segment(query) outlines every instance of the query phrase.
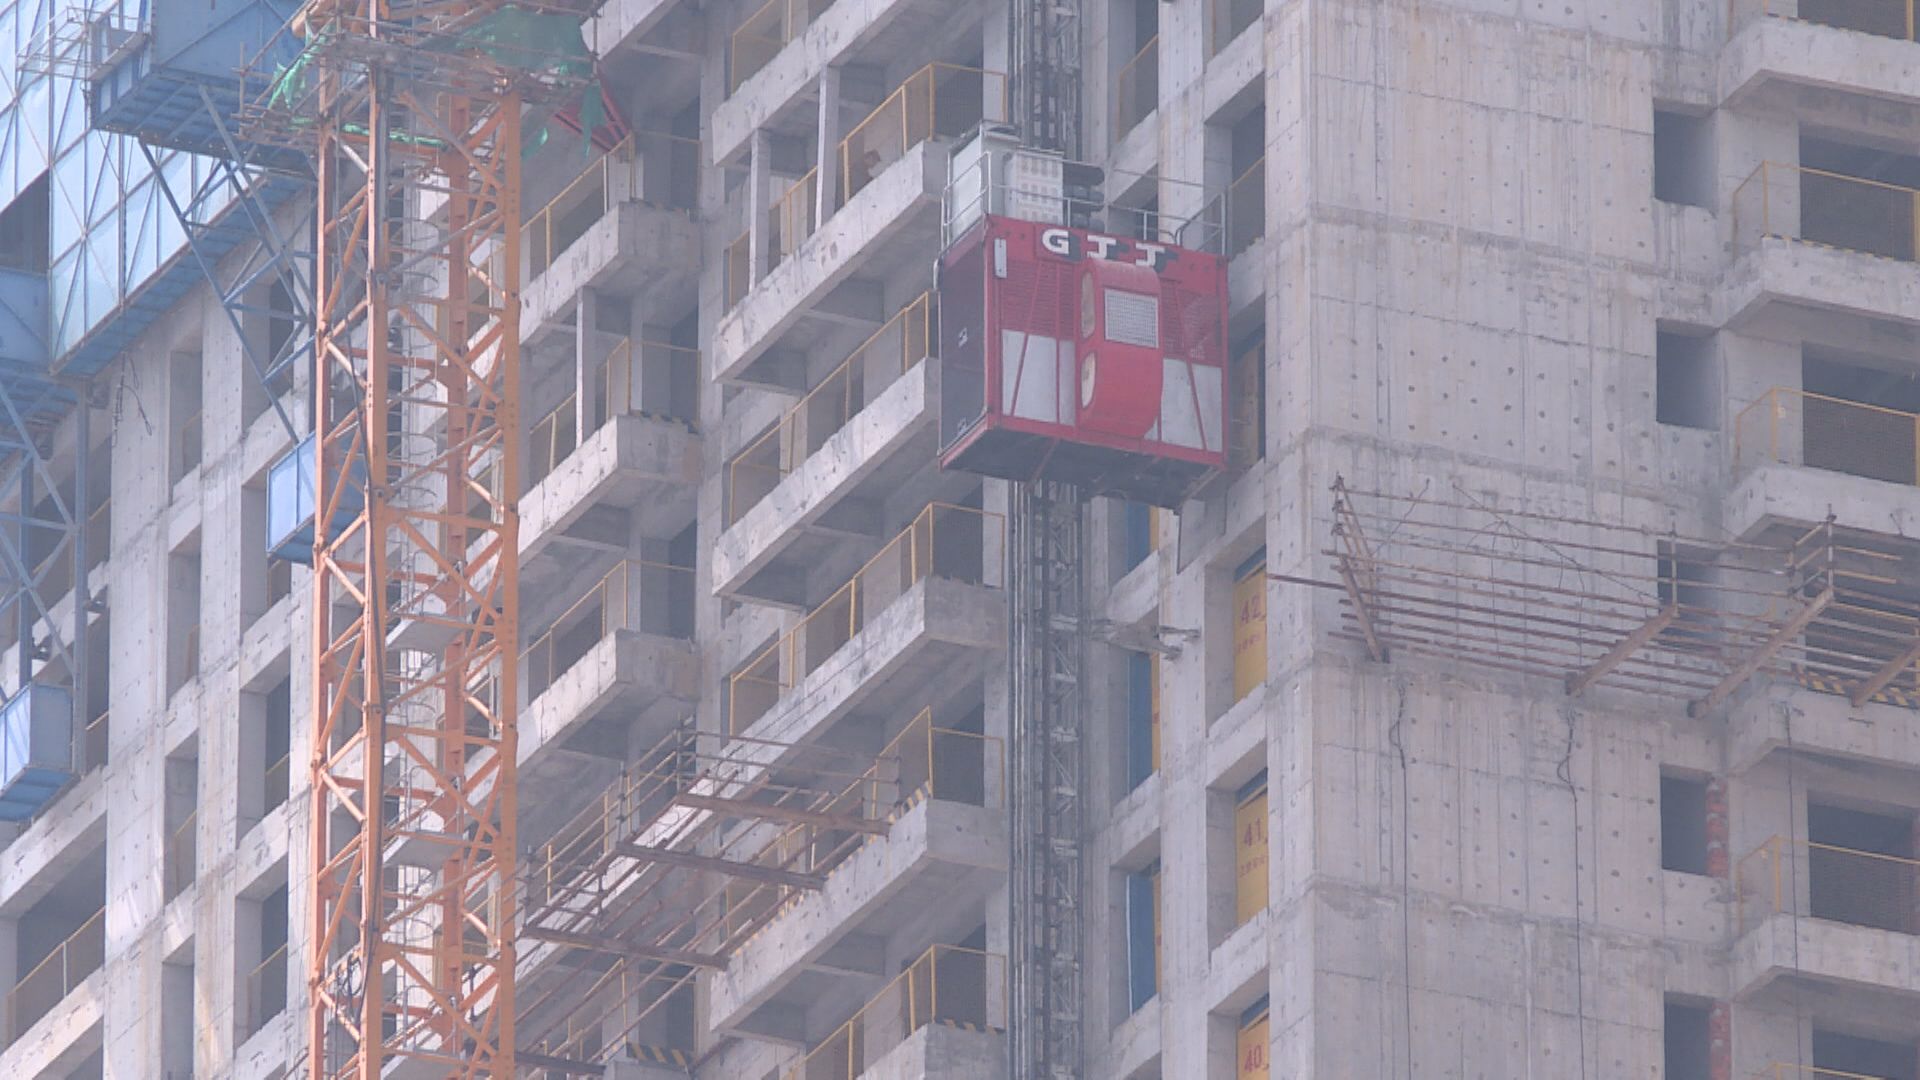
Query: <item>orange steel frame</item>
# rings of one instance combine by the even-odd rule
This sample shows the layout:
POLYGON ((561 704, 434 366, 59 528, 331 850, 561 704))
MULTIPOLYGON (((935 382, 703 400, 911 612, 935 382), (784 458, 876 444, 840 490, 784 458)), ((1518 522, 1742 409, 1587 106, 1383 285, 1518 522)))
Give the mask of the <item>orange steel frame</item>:
POLYGON ((387 66, 418 63, 417 37, 487 9, 391 0, 310 0, 304 16, 348 62, 325 64, 316 76, 319 204, 316 388, 318 445, 314 623, 309 1078, 377 1078, 402 1059, 412 1075, 511 1077, 514 1073, 516 717, 518 414, 519 98, 511 82, 470 57, 452 57, 431 78, 387 66))

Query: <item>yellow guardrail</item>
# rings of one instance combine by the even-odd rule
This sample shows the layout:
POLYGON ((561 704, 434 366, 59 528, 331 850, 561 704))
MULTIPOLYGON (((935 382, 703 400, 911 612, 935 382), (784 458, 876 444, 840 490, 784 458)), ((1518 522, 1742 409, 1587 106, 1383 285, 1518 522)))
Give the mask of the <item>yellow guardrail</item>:
POLYGON ((934 945, 878 993, 851 1018, 782 1074, 782 1080, 855 1080, 906 1039, 931 1024, 946 1024, 971 1030, 1005 1031, 1005 959, 997 954, 958 946, 934 945))
POLYGON ((1756 17, 1769 17, 1797 21, 1907 41, 1915 40, 1915 0, 1729 0, 1729 35, 1736 33, 1756 17))
POLYGON ((1134 56, 1116 74, 1114 128, 1115 137, 1123 136, 1157 108, 1158 94, 1158 50, 1159 38, 1157 34, 1145 43, 1134 56))
POLYGON ((288 966, 287 944, 283 944, 253 968, 246 979, 247 1005, 246 1029, 249 1034, 256 1032, 270 1020, 286 1008, 287 1000, 288 966))
POLYGON ((1750 1080, 1888 1080, 1883 1076, 1875 1076, 1869 1072, 1844 1072, 1838 1068, 1821 1068, 1816 1065, 1789 1065, 1775 1060, 1771 1065, 1756 1072, 1750 1080))
POLYGON ((724 278, 723 287, 725 308, 730 309, 737 305, 745 296, 752 283, 750 232, 743 232, 726 246, 723 266, 724 278))
POLYGON ((84 730, 85 759, 84 768, 89 771, 105 765, 108 761, 110 724, 108 711, 103 710, 100 714, 87 723, 84 730))
POLYGON ((1265 198, 1264 155, 1231 182, 1227 191, 1226 212, 1226 255, 1230 258, 1241 253, 1265 233, 1265 198))
POLYGON ((263 778, 264 806, 266 810, 271 810, 283 804, 289 796, 290 786, 290 754, 284 754, 266 769, 263 778))
MULTIPOLYGON (((581 432, 577 391, 570 393, 533 424, 529 433, 525 489, 530 491, 613 416, 634 414, 640 411, 636 394, 636 342, 624 336, 615 342, 598 364, 594 379, 601 391, 589 410, 587 430, 581 432)), ((644 340, 637 343, 640 352, 658 357, 670 353, 697 366, 698 350, 644 340)), ((698 421, 697 399, 685 408, 691 414, 680 418, 692 423, 698 421)), ((674 357, 664 357, 660 362, 672 365, 674 357)), ((698 385, 698 379, 689 381, 689 385, 698 385)))
POLYGON ((1733 204, 1735 243, 1744 250, 1767 238, 1786 238, 1911 262, 1920 250, 1920 189, 1810 167, 1764 162, 1734 191, 1733 204))
POLYGON ((816 451, 911 366, 931 353, 933 299, 930 291, 909 302, 783 415, 777 423, 736 455, 727 468, 728 526, 733 524, 774 489, 784 477, 816 451))
POLYGON ((903 157, 909 149, 930 137, 958 137, 985 119, 1000 119, 1006 116, 1006 86, 1003 74, 982 69, 934 62, 912 74, 840 142, 840 204, 844 204, 889 165, 903 157))
POLYGON ((999 587, 1004 560, 1004 520, 994 512, 933 502, 839 588, 795 625, 729 676, 730 732, 742 733, 775 705, 785 693, 863 629, 867 621, 925 577, 940 577, 999 587))
POLYGON ((197 810, 188 814, 184 821, 170 836, 166 844, 165 855, 165 899, 171 900, 183 892, 194 880, 197 870, 197 810))
POLYGON ((8 1043, 15 1041, 104 963, 105 931, 103 907, 53 949, 7 993, 5 1004, 8 1043))
MULTIPOLYGON (((576 663, 592 646, 618 630, 641 630, 632 600, 636 588, 635 575, 652 572, 681 577, 685 584, 668 588, 686 592, 687 609, 690 613, 693 568, 645 560, 629 559, 618 563, 563 613, 520 654, 527 701, 533 700, 576 663)), ((691 627, 671 626, 661 632, 672 632, 691 627)))
POLYGON ((1920 483, 1920 414, 1785 387, 1771 389, 1742 410, 1735 419, 1735 456, 1737 467, 1743 471, 1763 463, 1781 463, 1805 466, 1911 486, 1920 483))
POLYGON ((577 447, 579 440, 577 412, 578 391, 569 394, 538 420, 529 431, 525 487, 530 490, 549 475, 554 467, 577 447))
POLYGON ((1736 866, 1739 922, 1742 932, 1776 914, 1791 914, 1908 934, 1920 933, 1920 860, 1783 837, 1776 835, 1743 857, 1736 866))
POLYGON ((699 140, 662 132, 633 132, 598 157, 522 225, 523 282, 542 273, 587 230, 623 201, 638 200, 651 193, 662 193, 660 198, 648 200, 673 209, 694 209, 698 202, 699 140), (642 174, 635 164, 649 158, 664 159, 667 177, 658 184, 648 181, 649 192, 641 191, 642 174))
POLYGON ((769 270, 797 251, 800 244, 816 230, 818 223, 817 212, 818 166, 793 182, 768 210, 768 238, 769 270))
POLYGON ((804 31, 814 18, 830 4, 832 0, 770 0, 746 18, 732 34, 729 49, 729 93, 733 92, 774 58, 783 47, 804 31))

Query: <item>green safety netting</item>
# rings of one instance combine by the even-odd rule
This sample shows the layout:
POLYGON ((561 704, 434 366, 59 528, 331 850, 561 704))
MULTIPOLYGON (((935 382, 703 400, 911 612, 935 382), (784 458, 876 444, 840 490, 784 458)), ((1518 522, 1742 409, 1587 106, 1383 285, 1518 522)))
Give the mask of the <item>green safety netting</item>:
MULTIPOLYGON (((421 47, 427 51, 455 54, 479 53, 504 66, 535 73, 584 81, 578 109, 582 130, 589 134, 606 121, 606 113, 592 58, 581 32, 581 20, 570 15, 535 12, 510 4, 421 47)), ((309 88, 314 58, 328 46, 332 31, 321 29, 295 59, 277 69, 267 99, 267 108, 292 110, 309 88)), ((531 120, 522 127, 522 156, 536 151, 547 142, 550 134, 545 120, 531 120)), ((443 148, 443 139, 395 129, 388 137, 394 141, 443 148)), ((365 134, 363 125, 349 125, 346 130, 354 134, 365 134)), ((583 140, 587 153, 592 154, 591 138, 583 140)))

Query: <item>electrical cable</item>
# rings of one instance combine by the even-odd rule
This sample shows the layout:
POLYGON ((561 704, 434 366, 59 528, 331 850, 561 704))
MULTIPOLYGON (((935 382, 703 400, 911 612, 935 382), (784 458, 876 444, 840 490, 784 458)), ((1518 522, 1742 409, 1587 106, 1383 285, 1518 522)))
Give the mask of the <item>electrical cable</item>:
POLYGON ((1407 1080, 1414 1079, 1413 1052, 1413 1016, 1411 954, 1410 820, 1409 763, 1401 731, 1406 718, 1407 686, 1404 675, 1394 679, 1397 698, 1396 715, 1388 731, 1389 742, 1396 752, 1400 769, 1400 847, 1399 854, 1401 887, 1403 1002, 1407 1080))
POLYGON ((1575 710, 1570 706, 1562 706, 1561 714, 1566 723, 1566 742, 1562 757, 1556 768, 1557 777, 1566 785, 1572 802, 1574 905, 1574 961, 1576 984, 1576 1020, 1581 1078, 1587 1077, 1587 1058, 1584 1001, 1584 943, 1582 881, 1579 845, 1579 798, 1571 766, 1575 743, 1575 710))

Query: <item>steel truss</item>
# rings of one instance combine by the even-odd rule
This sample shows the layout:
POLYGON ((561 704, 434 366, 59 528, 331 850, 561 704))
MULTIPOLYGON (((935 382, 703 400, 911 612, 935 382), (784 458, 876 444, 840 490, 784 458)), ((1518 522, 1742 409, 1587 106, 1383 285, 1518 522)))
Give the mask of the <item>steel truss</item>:
POLYGON ((87 712, 88 667, 87 624, 93 601, 88 587, 89 409, 73 389, 48 381, 17 381, 0 378, 0 505, 12 504, 0 514, 0 625, 11 624, 19 647, 11 678, 0 672, 0 700, 8 700, 32 681, 46 681, 45 670, 50 663, 59 663, 58 684, 70 687, 73 697, 76 772, 83 763, 78 746, 87 712), (62 485, 48 461, 57 425, 72 413, 77 448, 71 487, 62 485), (55 616, 53 603, 72 593, 71 625, 63 630, 55 616))
POLYGON ((428 54, 405 44, 487 12, 427 4, 317 0, 305 8, 314 81, 310 109, 284 130, 317 141, 316 478, 314 709, 308 1077, 379 1080, 391 1069, 451 1077, 514 1076, 516 754, 519 432, 520 77, 473 55, 428 54))
POLYGON ((1067 1080, 1084 1075, 1084 881, 1082 793, 1085 787, 1084 688, 1090 625, 1086 607, 1083 561, 1085 507, 1073 486, 1036 480, 1016 487, 1012 524, 1010 673, 1012 724, 1009 755, 1012 768, 1010 921, 1012 986, 1012 1059, 1014 1080, 1067 1080))
POLYGON ((1569 696, 1603 685, 1679 699, 1696 718, 1720 708, 1753 679, 1767 675, 1849 698, 1856 707, 1872 701, 1920 708, 1920 541, 1823 522, 1745 542, 1693 538, 1610 522, 1507 508, 1467 496, 1444 498, 1355 490, 1335 480, 1330 545, 1320 553, 1333 562, 1333 581, 1270 574, 1276 580, 1340 591, 1342 624, 1331 636, 1361 645, 1376 662, 1404 654, 1557 681, 1569 696))

